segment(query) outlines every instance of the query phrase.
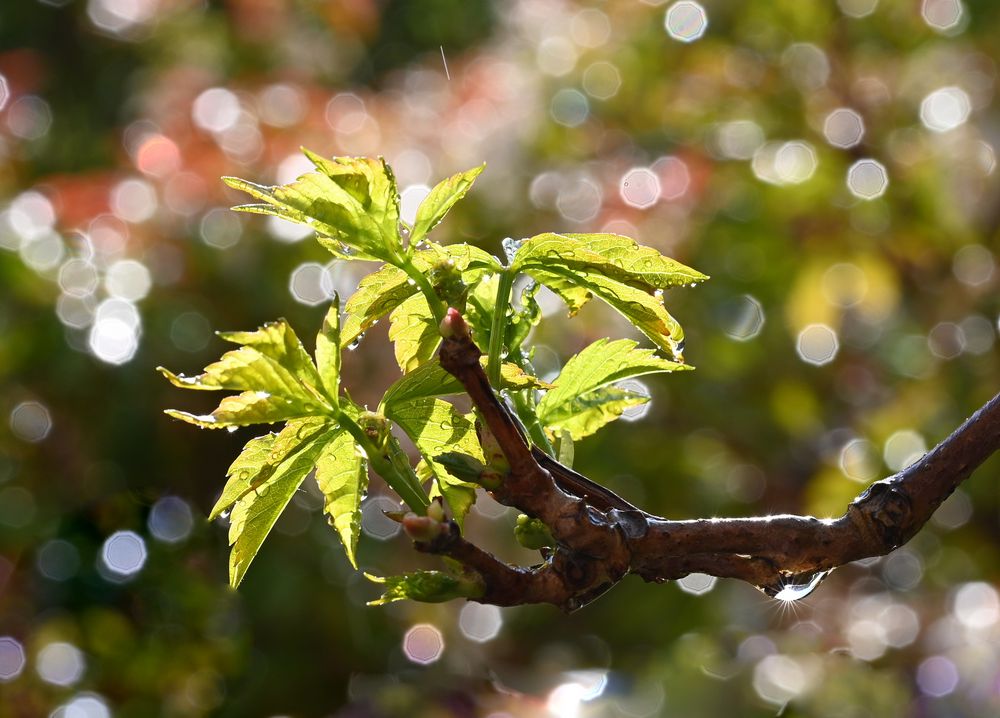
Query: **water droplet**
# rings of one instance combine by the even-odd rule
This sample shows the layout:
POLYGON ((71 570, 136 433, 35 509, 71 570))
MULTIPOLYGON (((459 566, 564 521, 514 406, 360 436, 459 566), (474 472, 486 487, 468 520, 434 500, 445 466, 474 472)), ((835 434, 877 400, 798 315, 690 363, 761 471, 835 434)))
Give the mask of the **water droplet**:
POLYGON ((256 492, 259 497, 265 496, 269 491, 270 485, 265 483, 256 488, 256 492))
POLYGON ((509 262, 513 261, 513 259, 517 252, 523 244, 523 240, 517 240, 509 237, 502 240, 502 247, 508 261, 509 262))
POLYGON ((347 349, 350 351, 354 351, 359 347, 361 342, 364 337, 364 333, 360 333, 348 346, 347 349))
POLYGON ((235 426, 228 426, 230 427, 226 427, 226 431, 229 433, 235 433, 239 427, 235 426))
POLYGON ((229 519, 232 512, 232 507, 230 507, 222 512, 220 515, 221 519, 227 520, 229 519))
POLYGON ((811 594, 818 586, 832 571, 822 571, 813 575, 804 581, 798 577, 792 582, 787 583, 774 595, 774 599, 786 602, 793 602, 803 599, 811 594))

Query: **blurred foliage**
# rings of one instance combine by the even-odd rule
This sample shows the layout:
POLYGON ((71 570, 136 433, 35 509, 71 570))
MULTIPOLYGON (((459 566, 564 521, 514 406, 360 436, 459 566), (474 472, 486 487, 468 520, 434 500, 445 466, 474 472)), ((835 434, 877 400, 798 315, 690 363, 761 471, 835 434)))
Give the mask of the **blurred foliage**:
MULTIPOLYGON (((704 3, 707 29, 692 2, 295 2, 291 0, 18 0, 0 8, 0 716, 480 716, 775 715, 836 717, 871 715, 979 716, 1000 714, 998 462, 984 466, 911 544, 887 558, 837 570, 808 600, 785 606, 729 581, 648 586, 633 578, 584 611, 566 617, 542 606, 480 614, 459 604, 364 606, 378 591, 352 575, 313 490, 298 493, 237 594, 226 588, 226 528, 206 523, 232 456, 254 432, 207 436, 161 415, 176 397, 152 369, 158 364, 194 371, 221 351, 211 329, 250 329, 280 314, 302 330, 319 325, 332 289, 346 295, 360 278, 289 227, 226 212, 239 198, 217 180, 223 174, 286 182, 301 171, 300 144, 326 155, 386 155, 404 188, 404 214, 431 180, 488 161, 487 169, 435 238, 468 241, 498 253, 501 239, 551 230, 624 233, 712 276, 711 282, 670 297, 670 308, 687 329, 686 357, 699 370, 645 382, 655 398, 642 421, 616 424, 577 448, 576 467, 651 511, 674 517, 796 511, 836 513, 862 488, 942 438, 998 389, 998 198, 996 76, 1000 6, 985 0, 865 0, 704 3)), ((557 305, 542 303, 547 317, 535 338, 552 376, 566 357, 598 338, 626 336, 627 326, 595 303, 569 324, 557 305)), ((358 565, 379 576, 429 565, 379 520, 388 500, 375 485, 363 515, 366 533, 386 539, 362 541, 358 565)), ((344 380, 356 401, 374 403, 398 374, 381 324, 344 361, 344 380)), ((468 520, 470 534, 512 560, 533 560, 509 541, 516 517, 483 499, 468 520)))

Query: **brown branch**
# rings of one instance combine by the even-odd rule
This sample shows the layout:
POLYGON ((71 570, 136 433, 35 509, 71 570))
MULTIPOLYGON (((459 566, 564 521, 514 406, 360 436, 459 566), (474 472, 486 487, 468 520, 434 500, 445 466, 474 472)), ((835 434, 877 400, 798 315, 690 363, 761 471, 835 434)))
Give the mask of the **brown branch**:
POLYGON ((441 365, 462 383, 511 467, 492 495, 498 500, 546 523, 558 543, 543 567, 526 569, 507 566, 456 535, 433 552, 448 555, 481 574, 488 588, 483 602, 552 603, 568 610, 585 604, 631 572, 653 582, 672 581, 693 572, 748 581, 772 596, 799 577, 812 575, 864 558, 885 555, 911 539, 955 488, 1000 447, 1000 394, 994 397, 941 443, 908 468, 867 488, 837 520, 790 515, 745 518, 668 520, 641 511, 619 497, 529 446, 505 406, 497 399, 478 360, 481 355, 459 313, 450 308, 444 327, 446 337, 440 351, 441 365), (504 569, 488 563, 483 554, 504 569))

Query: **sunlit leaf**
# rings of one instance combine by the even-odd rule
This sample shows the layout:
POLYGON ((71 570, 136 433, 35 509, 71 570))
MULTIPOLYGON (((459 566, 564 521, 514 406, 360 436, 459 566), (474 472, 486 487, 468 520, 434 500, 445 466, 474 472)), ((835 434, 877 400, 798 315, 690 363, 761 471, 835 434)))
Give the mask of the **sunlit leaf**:
POLYGON ((438 455, 450 452, 466 454, 476 460, 483 461, 483 456, 473 422, 462 415, 449 403, 436 398, 422 398, 393 404, 386 407, 386 416, 395 422, 407 434, 431 468, 438 483, 438 488, 449 504, 456 519, 461 522, 475 498, 475 485, 462 481, 451 475, 443 465, 435 460, 438 455))
MULTIPOLYGON (((318 171, 304 174, 291 183, 280 186, 263 186, 233 177, 222 178, 227 185, 255 197, 257 203, 235 207, 239 211, 274 215, 306 226, 351 248, 357 258, 377 258, 392 262, 402 254, 402 248, 398 234, 399 212, 399 196, 391 169, 380 159, 339 157, 327 160, 307 151, 307 155, 316 166, 318 171)), ((334 253, 342 257, 348 254, 335 245, 334 253)))
POLYGON ((322 327, 317 336, 316 345, 316 365, 321 383, 327 397, 335 408, 339 402, 339 387, 341 364, 341 346, 339 304, 339 297, 335 297, 324 319, 322 327))
POLYGON ((437 184, 431 191, 418 208, 411 235, 411 242, 417 244, 426 236, 429 231, 441 221, 453 205, 463 198, 485 166, 485 164, 460 173, 456 174, 437 184))
POLYGON ((652 373, 686 370, 689 366, 664 359, 655 355, 652 350, 639 348, 634 341, 627 339, 614 340, 600 339, 587 347, 569 360, 553 383, 554 388, 545 394, 538 407, 538 416, 543 425, 552 430, 567 430, 575 441, 592 433, 621 414, 625 408, 642 404, 649 400, 647 396, 608 385, 630 378, 652 373))
POLYGON ((626 408, 643 405, 649 401, 648 395, 613 386, 600 388, 575 398, 549 413, 541 420, 546 429, 556 435, 562 431, 567 431, 573 440, 578 440, 594 433, 608 423, 620 417, 626 408))
POLYGON ((394 351, 397 362, 403 372, 408 372, 429 361, 440 343, 441 337, 438 326, 426 298, 421 294, 416 294, 406 300, 391 313, 390 320, 389 338, 394 344, 394 351))
POLYGON ((320 407, 314 403, 272 395, 264 391, 246 391, 237 395, 224 397, 216 409, 208 414, 198 415, 178 410, 166 410, 166 414, 172 417, 203 428, 217 429, 250 425, 275 423, 301 417, 312 416, 321 411, 320 407))
POLYGON ((250 491, 258 487, 273 475, 275 469, 289 454, 297 450, 327 426, 324 418, 310 417, 289 421, 279 433, 270 433, 250 440, 229 468, 227 475, 228 479, 221 495, 210 513, 209 520, 214 520, 250 491))
POLYGON ((281 366, 291 370, 300 382, 315 389, 321 386, 320 377, 312 360, 299 339, 285 319, 265 324, 257 330, 249 331, 218 332, 218 336, 226 341, 255 349, 281 366))
POLYGON ((238 586, 278 517, 315 464, 318 457, 336 430, 332 429, 320 433, 281 461, 268 479, 236 501, 230 516, 229 540, 232 547, 230 558, 230 582, 233 587, 238 586))
POLYGON ((601 274, 615 280, 650 292, 659 289, 688 285, 706 280, 707 276, 659 253, 653 248, 640 245, 630 238, 614 234, 567 234, 545 233, 526 240, 517 251, 513 264, 514 270, 523 270, 530 266, 545 268, 557 265, 576 271, 601 274))
POLYGON ((361 502, 368 487, 368 474, 365 460, 351 435, 341 429, 325 446, 317 461, 316 470, 316 481, 325 498, 324 509, 341 539, 350 563, 356 568, 356 550, 361 531, 361 502))

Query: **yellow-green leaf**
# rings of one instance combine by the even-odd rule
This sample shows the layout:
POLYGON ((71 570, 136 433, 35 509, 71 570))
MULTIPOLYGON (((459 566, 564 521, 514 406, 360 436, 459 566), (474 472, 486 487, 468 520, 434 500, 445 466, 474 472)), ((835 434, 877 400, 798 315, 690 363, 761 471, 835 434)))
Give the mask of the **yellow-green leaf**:
POLYGON ((434 226, 438 224, 452 207, 463 198, 485 166, 485 164, 454 175, 438 183, 431 191, 418 208, 411 235, 411 242, 415 244, 420 242, 434 226))
POLYGON ((273 475, 275 468, 291 453, 297 450, 326 426, 324 418, 311 417, 289 421, 279 433, 270 433, 250 440, 227 471, 228 480, 220 497, 210 513, 209 520, 215 519, 250 491, 258 487, 273 475))
POLYGON ((430 360, 441 340, 439 329, 427 300, 421 293, 410 297, 394 310, 390 316, 389 338, 394 344, 394 352, 398 364, 404 373, 411 371, 430 360))
POLYGON ((234 588, 238 586, 275 522, 305 478, 313 468, 320 453, 336 430, 332 429, 320 433, 313 439, 281 461, 268 479, 236 501, 230 516, 229 540, 232 547, 230 558, 230 583, 234 588))
POLYGON ((575 440, 586 436, 620 415, 625 408, 645 403, 649 397, 608 385, 630 378, 652 373, 688 370, 689 366, 658 357, 652 350, 639 348, 636 342, 628 339, 613 340, 599 339, 570 359, 553 383, 553 389, 545 394, 538 406, 539 421, 550 430, 566 429, 575 440))
POLYGON ((317 461, 316 472, 316 481, 325 498, 324 509, 342 541, 348 560, 356 568, 356 551, 361 529, 361 502, 368 487, 368 473, 366 463, 353 438, 348 432, 340 430, 325 446, 317 461))
POLYGON ((341 339, 340 332, 339 297, 335 297, 325 317, 321 330, 317 335, 316 346, 316 364, 323 389, 332 406, 336 407, 339 402, 339 381, 341 365, 341 339))
POLYGON ((436 457, 447 452, 456 452, 466 454, 480 461, 484 460, 473 422, 463 416, 449 403, 435 398, 421 398, 395 404, 386 408, 386 416, 394 421, 411 439, 434 473, 440 492, 448 501, 455 519, 461 522, 474 499, 476 485, 462 481, 451 475, 443 465, 436 461, 436 457))

